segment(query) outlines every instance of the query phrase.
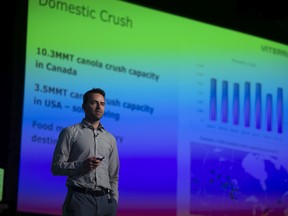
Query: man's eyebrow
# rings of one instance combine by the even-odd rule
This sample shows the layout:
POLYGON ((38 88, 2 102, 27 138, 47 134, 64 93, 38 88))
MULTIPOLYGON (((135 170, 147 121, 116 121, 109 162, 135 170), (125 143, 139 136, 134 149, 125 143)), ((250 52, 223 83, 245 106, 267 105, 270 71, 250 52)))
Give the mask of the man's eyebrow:
POLYGON ((105 103, 105 101, 93 100, 90 101, 93 102, 105 103))

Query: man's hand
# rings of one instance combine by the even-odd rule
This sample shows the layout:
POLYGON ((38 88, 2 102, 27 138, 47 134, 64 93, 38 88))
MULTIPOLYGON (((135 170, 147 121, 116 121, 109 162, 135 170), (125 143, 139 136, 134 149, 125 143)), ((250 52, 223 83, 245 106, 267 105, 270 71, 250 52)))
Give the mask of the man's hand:
POLYGON ((87 159, 84 161, 84 169, 86 170, 90 170, 88 171, 95 169, 100 165, 101 161, 101 159, 95 157, 91 157, 87 159))

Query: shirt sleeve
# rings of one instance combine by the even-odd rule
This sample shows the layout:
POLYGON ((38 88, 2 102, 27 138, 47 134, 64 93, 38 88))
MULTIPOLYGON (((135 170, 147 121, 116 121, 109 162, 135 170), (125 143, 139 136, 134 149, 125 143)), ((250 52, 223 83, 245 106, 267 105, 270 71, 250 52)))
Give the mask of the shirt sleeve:
POLYGON ((115 140, 115 144, 112 150, 110 158, 109 173, 110 184, 112 192, 112 196, 117 202, 118 204, 119 194, 118 188, 119 178, 119 169, 120 165, 119 162, 119 158, 117 146, 116 142, 115 140))
POLYGON ((52 160, 51 169, 53 175, 65 175, 63 176, 75 175, 80 172, 83 166, 83 161, 69 161, 69 157, 72 144, 73 140, 72 141, 72 136, 70 131, 67 127, 60 132, 55 148, 52 160))

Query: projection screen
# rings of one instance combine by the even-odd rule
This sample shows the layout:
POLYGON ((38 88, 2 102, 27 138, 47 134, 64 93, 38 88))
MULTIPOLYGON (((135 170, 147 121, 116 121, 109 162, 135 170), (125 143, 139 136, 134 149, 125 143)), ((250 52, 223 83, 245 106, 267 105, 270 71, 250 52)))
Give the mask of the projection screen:
POLYGON ((28 5, 27 35, 22 127, 17 211, 42 214, 60 215, 66 192, 65 177, 52 175, 50 170, 53 151, 60 131, 68 125, 80 122, 85 115, 81 107, 83 93, 89 89, 99 87, 106 91, 106 112, 101 123, 116 136, 120 156, 119 201, 118 215, 182 216, 201 215, 265 215, 287 215, 288 197, 288 119, 287 114, 288 46, 277 42, 143 7, 122 1, 100 0, 29 0, 28 5))

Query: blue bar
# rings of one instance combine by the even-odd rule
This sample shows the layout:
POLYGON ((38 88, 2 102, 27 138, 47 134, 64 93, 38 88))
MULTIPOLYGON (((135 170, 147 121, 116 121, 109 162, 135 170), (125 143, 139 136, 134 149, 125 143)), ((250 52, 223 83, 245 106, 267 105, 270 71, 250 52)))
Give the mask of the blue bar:
POLYGON ((216 79, 211 79, 211 83, 210 96, 210 120, 211 120, 215 121, 217 117, 217 106, 216 108, 217 98, 216 96, 217 92, 217 83, 216 79))
POLYGON ((266 99, 266 116, 267 120, 266 118, 267 123, 266 121, 267 127, 267 131, 272 131, 272 110, 273 112, 272 105, 272 96, 271 94, 267 94, 266 99))
POLYGON ((240 124, 239 123, 239 108, 240 104, 239 93, 239 85, 238 83, 234 83, 233 90, 233 123, 236 125, 240 124))
POLYGON ((277 91, 277 129, 278 133, 283 133, 283 90, 282 88, 278 88, 277 91))
POLYGON ((225 124, 228 120, 228 82, 226 81, 222 81, 222 122, 225 122, 225 124))
POLYGON ((257 129, 261 129, 261 118, 262 112, 261 108, 262 104, 261 97, 261 84, 257 83, 256 86, 255 104, 255 115, 256 127, 257 129))
POLYGON ((249 82, 245 82, 245 86, 244 101, 244 125, 247 127, 251 126, 250 125, 250 119, 251 103, 250 88, 250 84, 249 82))

